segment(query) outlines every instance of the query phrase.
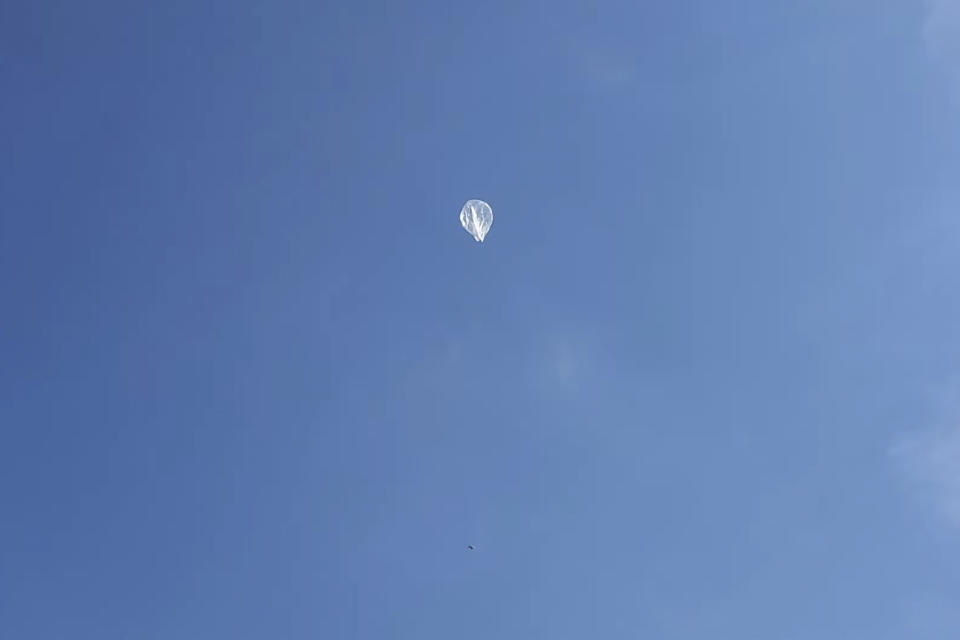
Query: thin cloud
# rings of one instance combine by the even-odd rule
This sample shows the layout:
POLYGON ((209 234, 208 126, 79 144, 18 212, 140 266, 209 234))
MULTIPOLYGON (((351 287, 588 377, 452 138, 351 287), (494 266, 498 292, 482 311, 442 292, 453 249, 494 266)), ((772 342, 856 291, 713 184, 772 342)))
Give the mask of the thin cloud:
POLYGON ((531 374, 537 385, 549 389, 570 391, 590 382, 598 372, 597 367, 598 347, 589 337, 580 332, 559 332, 548 332, 532 351, 531 374))
POLYGON ((945 417, 938 425, 903 435, 891 446, 891 455, 917 497, 932 508, 947 522, 960 528, 960 405, 954 401, 950 403, 950 410, 944 413, 945 417))
POLYGON ((550 357, 552 371, 558 381, 564 383, 568 383, 573 381, 577 375, 580 365, 580 359, 575 351, 570 344, 557 344, 550 357))
POLYGON ((927 0, 927 11, 923 31, 924 40, 930 52, 937 57, 945 57, 954 58, 960 54, 960 0, 927 0))
POLYGON ((960 99, 960 0, 926 0, 927 11, 923 27, 923 34, 924 42, 929 53, 943 68, 948 75, 954 89, 957 93, 957 98, 960 99))
POLYGON ((937 640, 960 637, 960 603, 946 594, 934 593, 922 593, 914 596, 903 604, 901 615, 904 626, 903 630, 911 640, 937 640))
POLYGON ((574 68, 582 80, 590 88, 601 90, 609 90, 613 91, 627 89, 637 82, 637 72, 636 65, 628 54, 609 48, 594 46, 576 48, 574 56, 574 68))

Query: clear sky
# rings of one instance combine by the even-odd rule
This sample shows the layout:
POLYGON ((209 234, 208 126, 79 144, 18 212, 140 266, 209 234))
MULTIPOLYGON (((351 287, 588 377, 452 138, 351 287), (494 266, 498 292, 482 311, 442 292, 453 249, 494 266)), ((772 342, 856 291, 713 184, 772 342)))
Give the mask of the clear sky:
POLYGON ((583 2, 25 1, 0 4, 0 637, 14 639, 638 640, 954 640, 960 636, 960 72, 960 0, 710 0, 583 2), (458 210, 471 197, 489 201, 496 219, 483 245, 460 229, 458 210))

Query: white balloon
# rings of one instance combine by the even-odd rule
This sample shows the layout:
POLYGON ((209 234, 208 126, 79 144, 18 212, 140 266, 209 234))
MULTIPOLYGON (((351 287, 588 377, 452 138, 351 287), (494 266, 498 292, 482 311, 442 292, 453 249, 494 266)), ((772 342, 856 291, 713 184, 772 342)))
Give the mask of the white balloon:
POLYGON ((460 220, 464 229, 474 237, 476 241, 482 242, 489 231, 493 220, 493 214, 492 209, 489 204, 481 200, 471 199, 465 203, 460 213, 460 220))

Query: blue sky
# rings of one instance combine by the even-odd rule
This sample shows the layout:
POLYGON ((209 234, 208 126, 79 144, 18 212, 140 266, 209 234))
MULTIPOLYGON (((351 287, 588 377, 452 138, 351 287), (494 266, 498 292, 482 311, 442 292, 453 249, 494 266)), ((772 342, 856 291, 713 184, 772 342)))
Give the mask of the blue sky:
POLYGON ((0 637, 16 638, 660 639, 941 640, 960 636, 960 75, 960 3, 956 0, 585 2, 38 2, 0 8, 0 637), (458 225, 459 208, 470 197, 490 201, 496 218, 485 243, 477 244, 458 225))

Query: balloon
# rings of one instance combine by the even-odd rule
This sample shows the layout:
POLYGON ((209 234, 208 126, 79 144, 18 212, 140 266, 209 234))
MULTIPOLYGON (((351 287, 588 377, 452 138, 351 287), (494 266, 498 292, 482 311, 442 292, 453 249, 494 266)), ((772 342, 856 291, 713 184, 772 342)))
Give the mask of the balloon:
POLYGON ((460 220, 464 229, 474 237, 476 241, 482 242, 489 231, 493 220, 493 214, 491 206, 482 200, 472 199, 465 203, 460 213, 460 220))

